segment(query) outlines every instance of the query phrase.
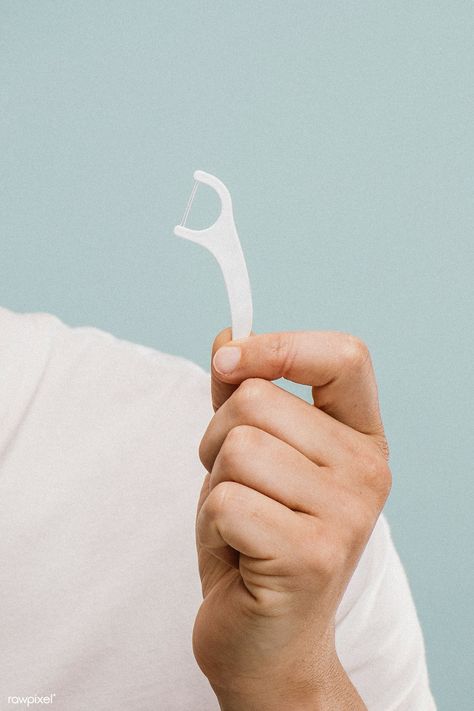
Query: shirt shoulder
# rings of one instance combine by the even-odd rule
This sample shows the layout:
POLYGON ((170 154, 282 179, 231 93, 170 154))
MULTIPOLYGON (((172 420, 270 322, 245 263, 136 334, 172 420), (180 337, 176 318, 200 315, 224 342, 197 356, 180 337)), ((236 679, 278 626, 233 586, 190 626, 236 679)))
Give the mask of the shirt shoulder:
POLYGON ((414 711, 435 711, 435 705, 430 691, 423 638, 416 610, 407 578, 394 544, 386 517, 381 514, 341 602, 336 617, 336 645, 342 664, 370 711, 414 711))
POLYGON ((124 417, 132 410, 136 413, 141 410, 151 415, 154 411, 160 421, 175 414, 179 417, 181 428, 190 428, 200 432, 212 413, 210 398, 209 374, 192 361, 124 340, 97 328, 88 326, 70 327, 54 316, 46 313, 16 313, 0 307, 0 421, 4 425, 0 440, 0 451, 5 447, 30 411, 40 405, 61 411, 94 412, 94 407, 109 415, 120 412, 124 417), (190 401, 192 416, 187 417, 183 409, 184 402, 188 412, 190 401))
POLYGON ((2 629, 0 694, 22 687, 27 694, 55 692, 57 704, 71 711, 137 708, 155 708, 158 699, 169 699, 172 708, 212 709, 215 704, 213 693, 195 662, 189 638, 201 597, 194 539, 194 515, 204 472, 197 455, 199 442, 211 415, 209 375, 191 361, 128 342, 93 327, 70 327, 49 314, 16 314, 0 309, 0 519, 0 558, 14 574, 4 577, 0 590, 0 625, 2 629))

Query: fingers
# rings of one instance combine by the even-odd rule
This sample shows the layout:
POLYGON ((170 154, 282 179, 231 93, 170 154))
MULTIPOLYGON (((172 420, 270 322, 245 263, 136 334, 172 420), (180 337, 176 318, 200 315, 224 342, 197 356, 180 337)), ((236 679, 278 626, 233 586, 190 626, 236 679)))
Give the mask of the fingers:
POLYGON ((230 430, 218 454, 210 475, 208 493, 222 482, 231 481, 244 485, 255 490, 293 510, 313 515, 317 515, 330 506, 328 490, 332 477, 330 471, 317 466, 292 447, 271 435, 254 427, 242 425, 230 430))
POLYGON ((293 540, 304 527, 305 523, 297 514, 276 501, 249 487, 230 481, 224 481, 214 487, 204 502, 197 516, 196 529, 198 544, 206 549, 209 553, 228 562, 228 546, 249 557, 258 559, 291 558, 295 552, 288 535, 291 531, 293 540))
POLYGON ((292 332, 256 335, 236 341, 228 341, 229 332, 222 332, 215 343, 212 372, 213 376, 214 401, 216 410, 232 392, 229 386, 234 386, 249 378, 258 378, 273 380, 283 377, 292 381, 313 386, 313 400, 317 407, 341 422, 364 433, 379 435, 382 429, 375 378, 368 349, 362 341, 350 335, 334 332, 292 332))
POLYGON ((354 476, 347 477, 346 467, 332 469, 316 466, 295 449, 265 432, 249 426, 239 426, 230 431, 220 449, 202 492, 197 519, 198 546, 204 546, 208 553, 235 567, 240 567, 236 551, 253 558, 268 559, 276 557, 291 564, 302 553, 301 560, 305 560, 304 548, 319 545, 324 541, 337 541, 352 555, 363 549, 390 489, 389 467, 381 456, 367 456, 354 464, 354 476), (289 541, 293 541, 292 548, 287 546, 289 541))
POLYGON ((356 463, 352 466, 353 474, 348 477, 344 468, 329 468, 317 466, 292 447, 269 434, 254 427, 242 425, 230 430, 218 454, 211 472, 207 477, 207 486, 200 502, 202 506, 213 489, 226 481, 240 484, 255 490, 294 511, 318 518, 322 522, 332 525, 344 536, 361 515, 370 518, 376 516, 388 493, 386 477, 389 471, 385 461, 380 457, 365 458, 360 466, 356 463))
POLYGON ((265 380, 252 379, 244 381, 233 394, 220 408, 210 423, 201 442, 199 455, 207 471, 211 471, 218 453, 230 430, 241 425, 249 425, 264 431, 288 444, 318 466, 331 466, 347 463, 370 446, 367 438, 278 386, 265 380))

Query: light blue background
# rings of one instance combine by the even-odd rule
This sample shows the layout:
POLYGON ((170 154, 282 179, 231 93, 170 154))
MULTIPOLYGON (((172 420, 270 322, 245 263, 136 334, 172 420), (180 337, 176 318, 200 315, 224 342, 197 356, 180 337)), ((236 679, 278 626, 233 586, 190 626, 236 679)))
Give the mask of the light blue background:
MULTIPOLYGON (((218 174, 231 188, 239 233, 247 256, 255 300, 256 331, 303 328, 348 330, 364 338, 371 348, 379 380, 383 412, 391 444, 394 487, 387 514, 409 575, 425 634, 432 684, 440 709, 472 709, 473 642, 472 587, 473 494, 472 447, 473 341, 472 152, 473 7, 471 1, 347 2, 148 2, 22 1, 0 2, 0 67, 2 90, 2 182, 0 303, 13 309, 52 311, 71 324, 95 324, 123 337, 187 356, 207 367, 209 341, 228 321, 228 309, 218 268, 206 251, 171 236, 185 207, 195 167, 218 174)), ((189 223, 210 222, 217 205, 201 200, 189 223)))

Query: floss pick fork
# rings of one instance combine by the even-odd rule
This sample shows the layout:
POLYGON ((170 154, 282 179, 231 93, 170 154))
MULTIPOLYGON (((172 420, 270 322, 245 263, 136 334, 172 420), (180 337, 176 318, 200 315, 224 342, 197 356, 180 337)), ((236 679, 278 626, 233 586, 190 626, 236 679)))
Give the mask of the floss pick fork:
POLYGON ((231 197, 228 189, 218 178, 203 171, 196 170, 193 175, 195 182, 181 223, 174 228, 175 235, 194 242, 201 245, 210 251, 220 266, 226 287, 230 306, 232 329, 232 339, 239 339, 249 336, 252 328, 253 310, 250 284, 247 267, 234 221, 231 197), (221 201, 221 211, 216 221, 207 228, 199 230, 190 229, 185 226, 199 183, 205 184, 214 189, 221 201))

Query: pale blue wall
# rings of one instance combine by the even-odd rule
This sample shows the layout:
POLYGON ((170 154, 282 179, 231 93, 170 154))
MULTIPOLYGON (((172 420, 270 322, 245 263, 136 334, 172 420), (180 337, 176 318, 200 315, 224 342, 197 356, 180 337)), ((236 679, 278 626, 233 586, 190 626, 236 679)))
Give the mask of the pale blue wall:
POLYGON ((219 271, 207 252, 172 237, 172 228, 184 209, 196 167, 215 173, 229 185, 254 289, 256 331, 290 328, 336 329, 354 332, 370 343, 379 380, 384 417, 391 442, 394 488, 387 514, 409 575, 425 632, 433 687, 441 709, 472 709, 472 594, 473 486, 472 447, 473 344, 472 149, 473 5, 467 1, 277 2, 16 1, 0 2, 0 70, 2 89, 1 171, 4 182, 1 220, 0 303, 15 309, 52 311, 71 324, 94 324, 127 338, 185 355, 206 366, 210 339, 229 319, 219 271))

